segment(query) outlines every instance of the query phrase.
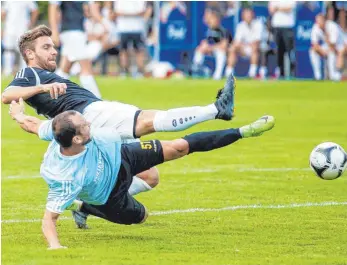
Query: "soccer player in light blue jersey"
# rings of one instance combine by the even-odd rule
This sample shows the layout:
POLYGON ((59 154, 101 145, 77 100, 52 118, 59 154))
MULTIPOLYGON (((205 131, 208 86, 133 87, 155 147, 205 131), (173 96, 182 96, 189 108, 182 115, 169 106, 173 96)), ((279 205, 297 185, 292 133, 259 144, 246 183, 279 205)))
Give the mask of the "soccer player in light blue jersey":
POLYGON ((10 114, 20 125, 25 131, 37 134, 41 138, 51 142, 45 154, 40 172, 47 183, 49 188, 45 213, 43 218, 42 229, 51 249, 64 248, 59 242, 56 225, 59 216, 65 209, 74 208, 117 224, 136 224, 144 222, 148 216, 146 208, 129 194, 128 190, 132 182, 134 175, 164 162, 180 158, 191 153, 209 151, 229 145, 242 138, 258 136, 274 127, 275 122, 273 116, 265 116, 250 124, 237 129, 231 129, 207 132, 193 133, 182 138, 170 141, 153 140, 144 142, 136 142, 128 144, 122 144, 118 132, 111 128, 90 129, 90 124, 83 115, 75 111, 66 111, 58 115, 51 121, 42 121, 34 117, 24 115, 24 100, 20 98, 19 103, 12 101, 10 109, 10 114), (54 132, 49 129, 50 123, 54 132), (77 197, 83 201, 76 201, 77 197))

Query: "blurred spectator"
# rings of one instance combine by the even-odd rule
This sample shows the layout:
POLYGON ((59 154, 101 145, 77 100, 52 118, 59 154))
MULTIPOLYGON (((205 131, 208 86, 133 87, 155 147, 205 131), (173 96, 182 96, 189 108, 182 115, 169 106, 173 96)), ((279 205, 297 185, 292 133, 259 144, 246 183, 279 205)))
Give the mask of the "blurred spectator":
POLYGON ((338 10, 338 20, 341 27, 344 32, 347 32, 347 23, 346 18, 347 20, 347 1, 336 1, 336 7, 338 10))
POLYGON ((260 61, 259 78, 262 79, 266 79, 268 72, 267 66, 269 61, 269 57, 272 55, 276 55, 277 51, 275 47, 275 41, 274 36, 272 32, 271 21, 270 19, 267 19, 265 28, 262 34, 262 40, 260 44, 260 61))
POLYGON ((313 68, 315 79, 318 80, 322 79, 321 66, 321 58, 327 59, 328 73, 331 80, 337 81, 341 79, 341 72, 343 68, 344 52, 344 38, 342 29, 340 28, 338 24, 330 20, 326 20, 323 14, 319 14, 316 16, 316 20, 311 33, 311 39, 312 47, 310 50, 310 55, 311 63, 313 68))
POLYGON ((204 20, 208 27, 206 34, 206 38, 201 41, 199 45, 195 50, 193 61, 193 71, 197 71, 202 65, 204 61, 206 55, 214 54, 216 61, 216 65, 215 70, 213 75, 213 79, 217 80, 222 78, 223 72, 225 66, 226 60, 226 56, 227 48, 231 40, 231 35, 226 29, 221 26, 221 15, 219 11, 213 7, 208 7, 205 11, 204 20))
POLYGON ((228 60, 228 64, 226 70, 226 76, 228 76, 234 72, 234 67, 237 61, 238 55, 245 57, 250 58, 250 66, 248 74, 249 77, 254 78, 257 72, 257 66, 259 58, 260 46, 261 44, 263 48, 266 44, 265 34, 265 28, 262 22, 254 18, 254 11, 246 7, 242 12, 242 20, 237 26, 234 40, 230 47, 229 51, 228 60))
POLYGON ((123 1, 117 0, 114 6, 114 10, 116 17, 117 27, 120 37, 120 61, 121 71, 120 75, 125 76, 129 74, 130 58, 129 54, 130 48, 133 48, 135 52, 137 67, 137 72, 133 75, 136 77, 142 77, 144 72, 145 56, 145 32, 146 28, 144 16, 146 12, 146 1, 123 1))
MULTIPOLYGON (((89 59, 93 62, 95 62, 101 54, 109 49, 113 48, 118 45, 119 41, 118 33, 116 27, 115 23, 109 19, 109 11, 108 7, 103 8, 101 13, 103 17, 101 23, 95 19, 95 16, 92 16, 88 8, 85 10, 85 14, 86 18, 84 22, 84 26, 88 41, 87 46, 87 59, 89 59)), ((70 73, 74 75, 79 73, 81 69, 79 62, 75 62, 72 67, 70 73)), ((100 2, 96 2, 97 8, 101 9, 100 2)))
MULTIPOLYGON (((4 62, 3 73, 5 76, 12 75, 16 57, 16 53, 18 53, 18 46, 17 41, 20 36, 29 29, 35 26, 39 13, 37 5, 34 1, 28 1, 12 2, 8 1, 6 2, 2 2, 1 17, 4 24, 3 42, 4 48, 4 62)), ((25 67, 26 65, 23 59, 19 55, 20 65, 21 68, 25 67)))
POLYGON ((102 23, 102 19, 96 3, 92 2, 88 4, 83 2, 67 1, 50 1, 48 13, 49 13, 49 21, 52 32, 52 38, 56 45, 59 46, 61 41, 61 59, 59 68, 56 73, 64 78, 68 78, 72 63, 78 61, 81 67, 80 78, 81 86, 89 90, 98 97, 101 97, 98 87, 93 76, 91 60, 89 59, 87 47, 87 36, 85 32, 84 25, 85 14, 86 9, 90 8, 91 15, 94 16, 96 21, 102 23), (59 24, 61 21, 61 32, 59 37, 59 24), (59 13, 61 13, 61 20, 59 17, 59 13))
POLYGON ((279 69, 276 69, 276 76, 284 77, 284 55, 286 51, 290 61, 291 71, 294 76, 295 68, 294 36, 295 16, 296 1, 269 1, 269 12, 272 17, 271 23, 274 30, 275 38, 278 49, 277 56, 277 61, 279 69))

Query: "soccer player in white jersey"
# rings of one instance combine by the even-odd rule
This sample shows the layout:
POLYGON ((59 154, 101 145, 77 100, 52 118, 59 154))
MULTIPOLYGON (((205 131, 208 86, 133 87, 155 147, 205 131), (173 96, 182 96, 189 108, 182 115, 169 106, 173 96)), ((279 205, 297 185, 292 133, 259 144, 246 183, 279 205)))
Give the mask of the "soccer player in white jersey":
POLYGON ((329 77, 331 80, 338 81, 341 79, 341 72, 343 68, 344 52, 344 39, 343 32, 339 25, 332 21, 326 19, 323 14, 317 14, 314 25, 311 32, 311 42, 312 46, 309 52, 314 74, 315 80, 320 80, 323 78, 322 74, 321 63, 321 59, 326 59, 329 77))
POLYGON ((231 41, 231 35, 228 30, 224 28, 221 24, 221 19, 222 15, 219 9, 211 7, 207 7, 204 15, 204 19, 208 28, 206 32, 205 38, 203 39, 195 50, 194 54, 193 63, 193 71, 198 71, 201 67, 205 59, 205 55, 212 55, 215 57, 216 65, 215 70, 213 74, 213 79, 218 80, 223 77, 223 71, 225 67, 226 59, 227 48, 231 41))
MULTIPOLYGON (((111 127, 118 130, 123 141, 131 141, 144 135, 155 132, 176 131, 184 130, 196 124, 212 119, 231 120, 234 114, 234 100, 235 80, 232 74, 227 80, 223 89, 218 92, 217 99, 214 103, 204 106, 198 106, 172 109, 168 110, 142 110, 135 106, 114 101, 110 102, 101 100, 88 90, 54 73, 57 65, 56 60, 57 53, 51 38, 52 32, 47 26, 40 26, 22 35, 19 44, 21 54, 29 66, 19 71, 14 79, 8 86, 2 94, 2 102, 9 105, 13 100, 17 101, 22 98, 40 114, 52 119, 59 114, 68 110, 74 110, 83 114, 93 127, 111 127)), ((157 169, 153 168, 134 177, 134 181, 131 190, 132 194, 149 190, 157 184, 159 178, 157 169)), ((78 222, 78 226, 83 226, 82 222, 78 222)))
POLYGON ((107 220, 114 223, 129 225, 143 223, 148 218, 148 212, 144 206, 129 194, 128 190, 134 175, 164 162, 176 159, 195 152, 204 152, 227 146, 242 138, 258 136, 274 127, 275 123, 273 116, 265 116, 253 123, 240 128, 190 134, 180 139, 169 141, 154 140, 143 142, 137 142, 129 144, 121 144, 121 139, 116 130, 109 128, 90 129, 90 123, 79 113, 75 111, 66 111, 56 116, 53 120, 43 122, 36 118, 25 115, 23 99, 19 99, 19 104, 13 101, 10 108, 10 114, 20 125, 25 131, 37 134, 42 139, 51 141, 41 166, 40 172, 49 187, 47 202, 42 224, 42 231, 47 240, 50 249, 65 248, 60 244, 56 228, 57 221, 61 213, 68 208, 79 208, 85 212, 107 220), (76 201, 77 197, 84 201, 76 201), (49 123, 53 128, 53 133, 50 128, 49 123))
POLYGON ((120 39, 120 61, 121 71, 120 75, 124 77, 130 73, 130 53, 129 49, 132 47, 135 53, 137 68, 137 72, 133 76, 137 78, 142 78, 144 73, 145 59, 145 49, 146 51, 145 42, 145 37, 146 24, 144 16, 147 8, 146 1, 115 1, 114 6, 114 10, 116 17, 117 28, 119 33, 120 39))
MULTIPOLYGON (((3 74, 6 76, 12 75, 13 73, 16 56, 16 53, 19 53, 17 42, 20 36, 29 29, 33 27, 36 23, 39 13, 37 5, 34 1, 7 1, 1 3, 2 21, 4 24, 3 32, 4 56, 3 74)), ((25 62, 21 57, 20 62, 20 68, 25 67, 25 62)))
POLYGON ((254 13, 250 8, 245 8, 242 12, 242 21, 237 25, 236 30, 235 37, 230 47, 229 52, 228 61, 226 71, 226 76, 228 76, 234 72, 234 67, 237 61, 239 55, 245 57, 250 58, 250 66, 248 74, 249 77, 254 78, 257 72, 257 66, 259 58, 260 46, 261 42, 266 42, 264 33, 265 29, 263 24, 260 20, 254 19, 254 13))
MULTIPOLYGON (((119 43, 119 38, 115 22, 109 20, 107 12, 102 12, 103 17, 102 19, 102 23, 96 20, 94 15, 92 17, 90 10, 87 8, 85 14, 86 18, 84 22, 84 26, 88 41, 86 48, 86 52, 90 61, 93 62, 104 52, 111 48, 116 47, 119 43)), ((72 66, 70 70, 70 75, 77 75, 81 70, 80 64, 76 61, 72 66)), ((99 2, 96 2, 97 7, 99 10, 99 2)), ((102 10, 105 11, 105 9, 102 10)))
POLYGON ((101 22, 102 18, 98 11, 97 4, 93 2, 83 1, 50 1, 48 10, 49 22, 53 32, 52 37, 53 40, 57 46, 62 45, 61 55, 60 66, 56 73, 64 78, 68 78, 73 62, 79 62, 81 69, 79 77, 81 85, 92 92, 96 97, 102 98, 98 87, 93 75, 92 63, 88 56, 87 43, 87 36, 85 32, 83 23, 85 18, 84 10, 89 8, 94 18, 101 22), (61 25, 60 30, 61 31, 59 36, 59 21, 61 25), (59 18, 59 11, 61 15, 61 21, 59 18))

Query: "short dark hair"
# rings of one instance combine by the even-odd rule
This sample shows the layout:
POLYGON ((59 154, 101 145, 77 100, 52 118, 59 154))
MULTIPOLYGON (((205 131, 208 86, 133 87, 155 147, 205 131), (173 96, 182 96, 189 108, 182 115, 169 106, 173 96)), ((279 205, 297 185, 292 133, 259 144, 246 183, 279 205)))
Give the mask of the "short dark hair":
POLYGON ((72 146, 72 140, 75 135, 79 133, 78 130, 70 118, 72 116, 76 115, 77 113, 76 111, 70 110, 71 111, 66 111, 60 114, 55 117, 52 124, 53 130, 53 134, 55 139, 59 144, 62 148, 67 148, 72 146))
POLYGON ((28 63, 28 59, 26 56, 25 51, 28 49, 34 50, 35 48, 35 40, 39 38, 45 36, 51 37, 52 33, 51 29, 44 25, 40 25, 28 31, 21 35, 18 42, 19 50, 22 56, 26 63, 28 63))

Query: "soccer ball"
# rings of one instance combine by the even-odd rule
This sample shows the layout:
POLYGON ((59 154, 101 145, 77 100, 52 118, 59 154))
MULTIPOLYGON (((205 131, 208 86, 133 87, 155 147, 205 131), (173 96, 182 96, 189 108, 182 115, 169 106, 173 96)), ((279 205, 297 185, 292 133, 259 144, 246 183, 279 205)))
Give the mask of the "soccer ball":
POLYGON ((341 176, 347 167, 347 155, 343 148, 337 144, 332 142, 325 142, 320 144, 314 148, 310 155, 310 165, 311 167, 317 175, 319 177, 326 180, 332 180, 337 178, 341 176))

